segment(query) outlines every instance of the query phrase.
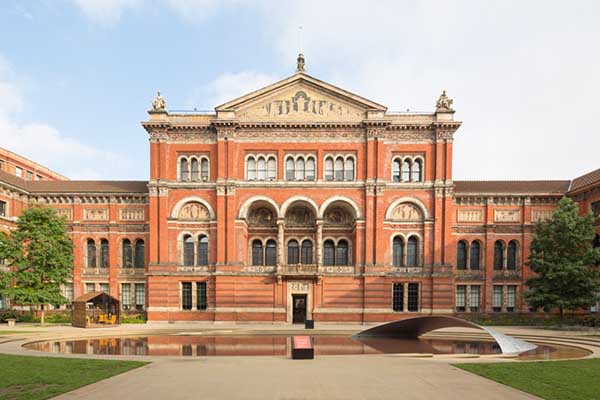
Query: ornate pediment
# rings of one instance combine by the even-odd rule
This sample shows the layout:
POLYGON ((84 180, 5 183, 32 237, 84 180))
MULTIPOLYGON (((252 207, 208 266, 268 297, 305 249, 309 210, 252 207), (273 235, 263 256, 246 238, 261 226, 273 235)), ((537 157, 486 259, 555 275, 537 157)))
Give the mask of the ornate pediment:
POLYGON ((380 112, 382 117, 386 109, 385 107, 311 77, 303 73, 298 74, 260 90, 241 97, 216 108, 218 117, 228 119, 234 118, 240 121, 328 121, 360 121, 367 118, 367 112, 380 112))

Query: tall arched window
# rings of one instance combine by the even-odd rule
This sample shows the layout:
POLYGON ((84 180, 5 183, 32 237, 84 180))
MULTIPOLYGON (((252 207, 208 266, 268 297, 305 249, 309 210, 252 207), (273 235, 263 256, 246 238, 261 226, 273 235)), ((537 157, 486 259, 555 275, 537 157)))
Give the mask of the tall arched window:
POLYGON ((417 266, 418 254, 418 239, 414 236, 412 236, 408 239, 407 244, 407 261, 406 263, 408 267, 412 267, 417 266))
POLYGON ((343 266, 348 265, 349 260, 348 259, 348 245, 347 241, 343 240, 340 240, 337 244, 336 248, 335 261, 335 265, 338 265, 343 266))
POLYGON ((209 176, 209 163, 208 159, 204 158, 202 158, 201 163, 201 177, 203 181, 204 181, 208 180, 209 176))
POLYGON ((311 241, 309 240, 304 240, 301 245, 301 263, 304 264, 313 264, 313 246, 311 241))
POLYGON ((344 179, 344 161, 342 157, 338 157, 335 161, 335 168, 334 166, 335 174, 335 180, 338 181, 343 181, 344 179))
POLYGON ((256 180, 256 162, 254 158, 255 157, 249 157, 247 161, 247 179, 250 180, 256 180))
POLYGON ((199 164, 197 159, 196 158, 192 158, 191 163, 191 180, 193 181, 197 181, 199 178, 199 164))
POLYGON ((413 162, 411 173, 413 182, 418 182, 422 181, 422 169, 421 160, 418 159, 413 162))
POLYGON ((392 180, 395 182, 400 182, 401 177, 400 173, 401 167, 400 161, 399 159, 395 159, 393 160, 392 169, 392 180))
POLYGON ((354 167, 354 159, 350 157, 348 157, 345 162, 344 172, 345 174, 345 180, 348 181, 353 181, 354 179, 355 174, 354 167))
POLYGON ((183 181, 188 181, 189 179, 189 168, 188 161, 186 158, 182 158, 180 164, 180 180, 183 181))
POLYGON ((393 266, 396 267, 401 267, 403 264, 404 249, 404 245, 402 237, 398 236, 396 236, 393 240, 393 266))
POLYGON ((265 251, 265 265, 270 266, 275 266, 277 262, 277 253, 276 244, 275 240, 271 239, 267 241, 265 251))
POLYGON ((275 158, 271 156, 268 160, 267 165, 267 176, 268 180, 275 180, 277 177, 277 163, 275 158))
POLYGON ((316 173, 315 162, 314 158, 310 157, 309 157, 306 162, 306 180, 310 181, 314 181, 316 173))
POLYGON ((305 163, 303 158, 299 157, 296 161, 295 168, 295 179, 298 181, 303 181, 305 178, 305 163))
POLYGON ((107 239, 102 239, 100 245, 100 267, 103 268, 108 268, 109 266, 109 243, 107 239))
POLYGON ((286 160, 286 180, 293 181, 295 178, 295 165, 294 161, 291 157, 286 160))
POLYGON ((479 241, 474 241, 471 243, 470 250, 470 267, 472 270, 476 270, 480 269, 481 250, 481 246, 479 241))
POLYGON ((204 235, 200 235, 198 239, 197 248, 197 265, 202 266, 207 266, 208 264, 208 237, 204 235))
POLYGON ((194 264, 194 243, 193 239, 191 235, 185 235, 183 239, 183 262, 184 266, 193 266, 194 264))
POLYGON ((131 243, 129 239, 124 239, 122 242, 122 267, 125 268, 131 268, 133 265, 133 254, 132 247, 131 243))
POLYGON ((324 243, 323 261, 324 265, 331 266, 335 264, 335 248, 334 244, 332 240, 326 240, 324 243))
POLYGON ((87 241, 87 251, 86 249, 87 257, 87 267, 90 268, 96 268, 97 264, 96 257, 96 247, 95 242, 92 238, 87 241))
POLYGON ((508 245, 507 254, 507 269, 510 270, 516 270, 518 262, 517 259, 517 253, 518 245, 517 241, 513 240, 511 240, 508 245))
POLYGON ((265 180, 266 178, 266 163, 264 158, 263 157, 259 157, 258 162, 258 169, 257 176, 258 180, 265 180))
POLYGON ((252 243, 252 265, 263 265, 263 247, 262 243, 259 239, 255 239, 252 243))
POLYGON ((499 240, 495 242, 494 247, 494 267, 493 265, 494 270, 501 270, 503 269, 504 259, 504 245, 502 241, 499 240))
POLYGON ((287 247, 288 251, 288 264, 290 265, 299 264, 299 249, 298 242, 295 240, 290 240, 287 247))
POLYGON ((467 245, 465 241, 462 240, 457 243, 457 269, 460 270, 466 270, 467 264, 467 245))
POLYGON ((325 161, 325 169, 324 167, 325 172, 325 176, 324 176, 326 181, 333 181, 334 177, 334 163, 332 158, 328 157, 325 161))
POLYGON ((411 167, 410 162, 407 158, 402 164, 402 180, 403 182, 407 182, 410 181, 411 173, 411 167))
POLYGON ((135 268, 144 268, 145 266, 145 245, 144 241, 140 239, 135 242, 135 249, 134 264, 135 268))

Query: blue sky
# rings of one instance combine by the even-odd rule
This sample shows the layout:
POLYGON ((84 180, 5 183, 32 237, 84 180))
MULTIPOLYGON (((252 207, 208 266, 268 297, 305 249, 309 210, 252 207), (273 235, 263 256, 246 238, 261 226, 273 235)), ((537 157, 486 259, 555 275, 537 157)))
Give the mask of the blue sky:
POLYGON ((600 38, 596 18, 600 13, 598 1, 557 2, 379 1, 368 2, 334 1, 198 0, 6 0, 0 3, 0 144, 75 179, 148 179, 148 140, 139 122, 147 118, 146 112, 157 88, 163 92, 170 109, 206 109, 293 73, 299 47, 298 26, 303 25, 302 45, 310 74, 388 106, 390 110, 430 110, 443 88, 455 99, 456 117, 464 122, 455 140, 455 179, 550 179, 571 178, 599 167, 600 132, 595 124, 600 90, 600 52, 596 51, 600 38))

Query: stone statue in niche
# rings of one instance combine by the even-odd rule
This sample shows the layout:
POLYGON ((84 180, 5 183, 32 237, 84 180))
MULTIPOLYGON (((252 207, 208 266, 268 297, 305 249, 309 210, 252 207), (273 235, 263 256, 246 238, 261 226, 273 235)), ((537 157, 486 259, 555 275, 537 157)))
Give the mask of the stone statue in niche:
POLYGON ((436 105, 436 111, 454 111, 451 107, 453 103, 453 99, 449 98, 447 95, 445 89, 438 99, 436 105))
POLYGON ((261 207, 252 211, 250 215, 249 222, 252 225, 272 225, 275 220, 271 211, 271 210, 265 207, 261 207))
POLYGON ((333 225, 349 225, 351 222, 351 217, 348 212, 343 209, 339 207, 336 207, 326 212, 325 217, 325 223, 333 225))
POLYGON ((204 221, 209 220, 210 216, 208 211, 205 206, 197 202, 192 202, 187 204, 179 211, 178 219, 182 220, 193 221, 204 221))
POLYGON ((314 221, 313 214, 308 209, 300 207, 296 207, 288 211, 286 219, 286 224, 291 225, 313 225, 314 221))
POLYGON ((407 203, 402 203, 395 208, 392 214, 392 219, 399 221, 422 221, 422 216, 420 210, 415 206, 411 204, 407 203))

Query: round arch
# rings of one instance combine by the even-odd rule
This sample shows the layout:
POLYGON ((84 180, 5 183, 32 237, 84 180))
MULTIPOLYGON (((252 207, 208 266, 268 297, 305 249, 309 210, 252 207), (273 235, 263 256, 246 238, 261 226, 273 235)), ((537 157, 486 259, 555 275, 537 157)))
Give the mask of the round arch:
POLYGON ((182 199, 176 203, 172 210, 171 214, 171 218, 177 218, 182 207, 186 204, 190 202, 198 202, 202 204, 202 205, 206 207, 209 213, 210 220, 215 220, 216 218, 215 213, 211 205, 204 199, 200 197, 196 196, 190 196, 182 199))
POLYGON ((355 214, 354 217, 360 220, 361 216, 360 210, 357 204, 351 199, 347 197, 343 196, 334 196, 327 199, 320 207, 319 212, 321 216, 325 215, 325 212, 329 206, 335 202, 342 202, 346 203, 353 209, 355 214))
POLYGON ((312 207, 315 214, 315 218, 321 218, 322 216, 320 212, 319 208, 315 202, 311 198, 304 196, 293 196, 285 201, 282 205, 279 214, 279 218, 285 218, 285 215, 289 207, 294 203, 299 202, 303 202, 308 203, 312 207))
POLYGON ((259 195, 251 197, 244 202, 240 208, 239 215, 238 213, 238 218, 242 219, 246 219, 248 212, 253 204, 258 201, 263 201, 271 205, 274 209, 276 215, 279 215, 279 207, 277 203, 272 199, 266 196, 261 196, 259 195))
POLYGON ((404 203, 410 203, 416 206, 421 212, 425 221, 431 218, 426 207, 422 201, 416 198, 412 197, 401 197, 392 202, 386 211, 385 218, 386 220, 390 220, 392 216, 393 211, 399 204, 404 203))

